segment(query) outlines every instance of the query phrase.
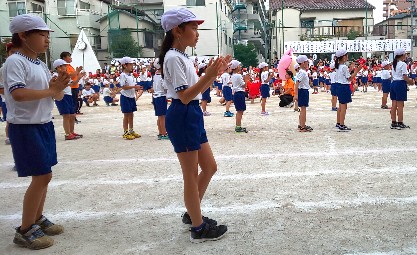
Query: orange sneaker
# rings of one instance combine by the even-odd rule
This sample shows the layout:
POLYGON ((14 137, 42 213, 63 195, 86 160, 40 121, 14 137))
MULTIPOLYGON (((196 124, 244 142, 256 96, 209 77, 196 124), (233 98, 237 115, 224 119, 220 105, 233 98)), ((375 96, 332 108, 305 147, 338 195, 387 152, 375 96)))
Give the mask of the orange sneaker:
POLYGON ((65 140, 74 140, 79 138, 77 137, 73 134, 68 134, 70 135, 65 135, 65 140))

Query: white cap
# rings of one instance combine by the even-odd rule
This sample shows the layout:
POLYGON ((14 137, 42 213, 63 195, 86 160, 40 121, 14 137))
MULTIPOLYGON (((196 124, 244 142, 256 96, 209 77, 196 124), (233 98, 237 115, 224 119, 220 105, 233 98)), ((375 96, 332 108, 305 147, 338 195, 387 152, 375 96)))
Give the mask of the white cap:
POLYGON ((384 67, 390 64, 390 62, 388 61, 384 61, 381 63, 381 67, 384 67))
POLYGON ((125 65, 123 64, 135 63, 135 60, 129 57, 123 57, 120 61, 119 59, 120 64, 125 65))
POLYGON ((307 56, 305 55, 299 55, 296 60, 297 62, 297 63, 301 64, 307 61, 309 61, 307 56))
POLYGON ((296 69, 300 68, 300 65, 297 63, 294 64, 294 69, 296 69))
POLYGON ((394 56, 404 55, 406 53, 405 49, 399 48, 401 49, 396 49, 394 52, 394 56))
POLYGON ((156 69, 160 69, 161 67, 161 65, 159 63, 159 58, 158 58, 154 61, 153 65, 156 69))
POLYGON ((265 67, 270 66, 265 62, 261 62, 263 63, 260 63, 258 67, 261 69, 263 69, 265 67))
POLYGON ((347 50, 343 49, 338 49, 335 54, 336 57, 338 58, 343 56, 347 54, 347 50))
POLYGON ((60 66, 68 64, 70 64, 65 61, 66 60, 60 59, 58 59, 54 61, 53 64, 53 68, 55 69, 60 66))
POLYGON ((329 67, 331 68, 329 69, 335 69, 335 62, 331 62, 329 67))
POLYGON ((236 60, 232 60, 230 63, 230 67, 232 70, 235 69, 240 65, 241 65, 241 62, 240 62, 236 60))
POLYGON ((206 67, 208 65, 206 63, 202 63, 198 65, 198 69, 201 69, 206 67))
POLYGON ((167 32, 171 30, 175 27, 185 22, 189 22, 196 21, 199 25, 203 23, 205 21, 197 18, 193 13, 188 10, 184 8, 180 8, 178 9, 172 9, 167 11, 162 15, 161 20, 161 25, 165 32, 167 32))
POLYGON ((12 34, 34 30, 50 31, 53 32, 46 24, 42 18, 38 16, 34 15, 27 14, 23 14, 21 15, 15 16, 10 23, 9 28, 9 29, 12 34))

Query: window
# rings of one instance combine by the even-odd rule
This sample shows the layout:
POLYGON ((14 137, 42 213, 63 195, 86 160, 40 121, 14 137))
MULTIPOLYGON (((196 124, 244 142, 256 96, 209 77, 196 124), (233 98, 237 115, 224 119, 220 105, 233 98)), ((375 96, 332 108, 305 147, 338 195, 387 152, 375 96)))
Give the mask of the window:
POLYGON ((304 28, 314 28, 314 20, 301 20, 301 27, 304 28))
POLYGON ((90 10, 90 4, 82 1, 79 1, 79 6, 78 8, 79 10, 88 11, 90 10))
POLYGON ((232 40, 230 36, 229 39, 229 45, 232 45, 232 40))
POLYGON ((101 36, 99 35, 95 36, 94 37, 94 45, 96 49, 101 49, 101 36))
POLYGON ((225 41, 225 45, 228 45, 228 38, 226 32, 224 35, 225 41))
POLYGON ((61 16, 70 15, 75 15, 75 0, 57 0, 57 3, 58 15, 63 15, 61 16))
POLYGON ((186 0, 186 5, 189 6, 205 6, 205 0, 186 0))
POLYGON ((18 15, 25 14, 26 14, 26 8, 25 1, 8 1, 9 11, 9 17, 12 18, 18 15))
POLYGON ((397 22, 397 30, 401 30, 402 28, 402 22, 397 22))
POLYGON ((144 32, 145 43, 144 47, 147 48, 153 48, 154 42, 153 37, 153 33, 151 32, 144 32))
POLYGON ((32 12, 35 13, 42 13, 43 11, 43 7, 40 5, 32 2, 31 4, 32 12))

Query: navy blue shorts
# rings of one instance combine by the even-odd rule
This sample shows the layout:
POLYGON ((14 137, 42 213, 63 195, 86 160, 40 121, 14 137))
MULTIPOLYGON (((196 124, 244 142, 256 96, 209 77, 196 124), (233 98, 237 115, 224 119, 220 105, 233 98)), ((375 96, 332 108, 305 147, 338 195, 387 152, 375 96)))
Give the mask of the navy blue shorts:
POLYGON ((325 79, 325 84, 327 85, 331 85, 331 83, 330 79, 325 79))
POLYGON ((208 142, 204 125, 203 114, 198 100, 194 100, 185 106, 179 99, 173 99, 172 102, 167 111, 166 118, 166 129, 175 152, 178 153, 193 151, 201 149, 201 144, 208 142))
POLYGON ((155 112, 155 116, 165 116, 167 113, 167 103, 166 96, 162 96, 162 97, 153 98, 153 103, 155 112))
POLYGON ((363 84, 367 84, 368 82, 368 77, 362 77, 362 82, 363 84))
POLYGON ((392 81, 391 86, 390 95, 390 99, 394 101, 407 101, 407 85, 406 81, 402 80, 395 80, 397 81, 392 81))
POLYGON ((63 99, 59 101, 55 100, 55 103, 58 109, 60 115, 73 114, 75 114, 75 110, 74 103, 73 99, 71 95, 64 95, 63 99))
POLYGON ((7 107, 5 101, 4 103, 3 101, 1 105, 2 111, 3 117, 2 115, 3 121, 6 121, 7 115, 7 107))
POLYGON ((391 87, 391 80, 387 79, 383 79, 382 82, 382 89, 383 93, 390 93, 391 87))
POLYGON ((319 81, 320 83, 324 83, 325 81, 324 77, 319 77, 319 81))
POLYGON ((9 124, 9 136, 17 172, 19 177, 36 176, 48 174, 52 172, 52 166, 57 164, 56 144, 54 126, 51 120, 51 122, 44 124, 9 124))
POLYGON ((260 88, 261 93, 261 97, 264 98, 269 98, 270 96, 270 88, 268 84, 262 84, 260 88))
POLYGON ((209 104, 211 102, 210 89, 211 88, 207 88, 207 90, 202 93, 202 100, 207 101, 208 101, 209 104))
POLYGON ((417 78, 417 74, 410 74, 410 78, 414 80, 415 79, 417 78))
POLYGON ((95 92, 95 93, 99 93, 100 91, 100 86, 98 85, 93 85, 92 88, 95 92))
POLYGON ((233 100, 233 96, 231 87, 229 86, 223 86, 222 93, 223 91, 223 96, 226 102, 227 101, 231 101, 233 100))
POLYGON ((350 84, 339 84, 337 94, 339 103, 341 104, 345 104, 353 102, 352 101, 352 93, 350 89, 350 84))
POLYGON ((215 84, 216 84, 218 89, 221 90, 222 90, 223 84, 218 82, 215 82, 215 84))
POLYGON ((245 93, 244 91, 239 91, 234 93, 234 99, 233 99, 236 111, 246 111, 245 93))
POLYGON ((113 98, 109 96, 106 96, 102 99, 104 99, 105 103, 109 104, 113 103, 113 98))
POLYGON ((140 84, 143 88, 144 91, 146 91, 152 88, 152 81, 141 81, 140 84))
POLYGON ((332 97, 333 96, 338 96, 338 90, 339 84, 337 83, 332 83, 330 89, 332 97))
POLYGON ((317 86, 315 87, 319 86, 319 80, 317 79, 313 79, 313 86, 317 86))
POLYGON ((131 113, 137 111, 137 108, 135 98, 125 97, 127 96, 121 95, 120 97, 120 101, 121 109, 122 113, 131 113))
POLYGON ((298 89, 298 106, 301 107, 308 107, 309 105, 309 90, 307 89, 298 89))

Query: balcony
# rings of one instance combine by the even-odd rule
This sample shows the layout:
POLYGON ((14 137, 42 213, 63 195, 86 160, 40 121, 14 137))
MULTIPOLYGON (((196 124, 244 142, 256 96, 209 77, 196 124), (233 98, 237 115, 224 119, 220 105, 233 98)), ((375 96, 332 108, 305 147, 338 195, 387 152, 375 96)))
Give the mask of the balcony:
POLYGON ((234 26, 234 33, 238 32, 239 31, 243 31, 247 30, 247 25, 242 23, 235 23, 234 26))
POLYGON ((232 13, 233 12, 234 12, 238 10, 244 10, 246 9, 246 5, 242 3, 237 3, 235 4, 234 4, 232 13))
MULTIPOLYGON (((328 39, 338 37, 361 37, 365 36, 365 32, 366 28, 365 26, 319 26, 321 27, 305 28, 300 28, 300 40, 315 40, 328 39)), ((372 35, 373 26, 369 26, 368 31, 368 35, 372 35)))

